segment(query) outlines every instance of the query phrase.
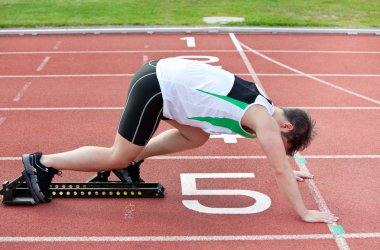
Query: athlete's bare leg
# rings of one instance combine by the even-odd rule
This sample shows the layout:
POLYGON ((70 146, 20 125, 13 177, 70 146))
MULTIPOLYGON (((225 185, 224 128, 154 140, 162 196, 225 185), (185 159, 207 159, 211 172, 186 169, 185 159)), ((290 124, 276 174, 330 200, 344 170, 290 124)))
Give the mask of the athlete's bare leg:
POLYGON ((90 172, 105 171, 115 169, 119 169, 129 165, 144 148, 144 147, 135 145, 117 134, 114 143, 112 147, 102 147, 88 146, 79 148, 72 151, 48 155, 43 155, 40 161, 46 166, 52 167, 58 170, 92 171, 90 172))
POLYGON ((136 162, 149 157, 166 154, 178 152, 199 147, 203 145, 208 139, 209 135, 199 128, 189 126, 180 124, 173 120, 169 120, 165 121, 172 125, 174 129, 167 130, 162 133, 151 139, 144 149, 135 159, 136 162))

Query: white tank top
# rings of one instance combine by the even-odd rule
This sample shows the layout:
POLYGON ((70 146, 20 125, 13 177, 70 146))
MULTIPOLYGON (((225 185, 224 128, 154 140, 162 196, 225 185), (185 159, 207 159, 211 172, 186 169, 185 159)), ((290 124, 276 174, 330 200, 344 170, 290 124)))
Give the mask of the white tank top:
POLYGON ((160 59, 157 65, 157 76, 162 93, 163 101, 163 116, 176 121, 182 124, 198 127, 208 133, 227 134, 239 134, 245 137, 255 138, 241 127, 241 120, 245 112, 251 105, 258 104, 262 105, 266 108, 271 116, 274 111, 274 107, 259 86, 249 83, 257 90, 251 93, 243 93, 245 96, 250 95, 252 102, 242 101, 243 98, 236 98, 240 91, 234 91, 234 99, 228 96, 236 83, 234 75, 222 69, 197 61, 175 58, 160 59))

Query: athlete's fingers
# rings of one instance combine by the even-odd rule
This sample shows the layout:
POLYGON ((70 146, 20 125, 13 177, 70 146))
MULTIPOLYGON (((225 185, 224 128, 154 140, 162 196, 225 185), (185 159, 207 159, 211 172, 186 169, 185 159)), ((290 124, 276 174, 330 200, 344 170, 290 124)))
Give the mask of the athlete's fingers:
POLYGON ((303 178, 296 176, 296 180, 300 182, 303 182, 305 180, 303 178))
POLYGON ((314 175, 310 173, 303 171, 294 171, 294 174, 298 177, 305 179, 310 179, 314 178, 314 175))
POLYGON ((339 218, 333 214, 331 213, 327 213, 326 211, 324 219, 326 223, 333 223, 339 220, 339 218))

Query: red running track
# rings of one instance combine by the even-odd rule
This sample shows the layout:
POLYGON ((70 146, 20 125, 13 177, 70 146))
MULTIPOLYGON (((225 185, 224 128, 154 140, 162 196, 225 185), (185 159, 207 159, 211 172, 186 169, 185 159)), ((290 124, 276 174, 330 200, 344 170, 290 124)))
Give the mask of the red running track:
MULTIPOLYGON (((147 60, 172 56, 195 56, 199 60, 218 60, 210 63, 219 66, 252 81, 252 73, 247 66, 252 66, 266 90, 278 106, 305 107, 316 118, 319 134, 312 145, 299 157, 307 159, 306 167, 317 176, 313 182, 299 183, 307 207, 316 209, 323 203, 341 218, 337 225, 313 224, 304 223, 297 218, 284 197, 280 194, 257 142, 239 138, 233 143, 227 143, 221 138, 214 138, 199 149, 159 158, 147 159, 142 168, 142 178, 152 182, 160 182, 166 187, 167 193, 165 199, 131 199, 55 200, 51 203, 30 207, 0 207, 2 226, 0 230, 0 248, 13 249, 107 249, 187 249, 191 248, 208 249, 348 249, 375 249, 380 247, 379 185, 380 141, 380 89, 378 85, 380 77, 380 38, 376 36, 320 35, 277 35, 237 34, 236 37, 244 47, 245 61, 228 34, 149 34, 135 35, 3 36, 0 40, 0 178, 8 181, 19 175, 22 168, 19 159, 21 154, 38 150, 48 153, 63 151, 86 145, 108 146, 112 143, 130 79, 135 71, 147 60), (197 190, 239 190, 256 191, 270 198, 271 202, 264 211, 242 214, 208 214, 187 208, 182 201, 192 199, 209 208, 234 208, 238 210, 263 202, 262 197, 256 200, 246 195, 183 195, 182 188, 188 184, 181 182, 180 176, 189 173, 213 174, 212 178, 197 179, 197 190), (216 173, 243 173, 247 178, 231 179, 217 178, 216 173), (193 37, 197 47, 188 47, 183 37, 193 37)), ((93 174, 68 172, 54 181, 83 181, 93 174)), ((163 122, 157 132, 165 130, 169 127, 163 122)), ((290 160, 294 168, 303 167, 290 160)))

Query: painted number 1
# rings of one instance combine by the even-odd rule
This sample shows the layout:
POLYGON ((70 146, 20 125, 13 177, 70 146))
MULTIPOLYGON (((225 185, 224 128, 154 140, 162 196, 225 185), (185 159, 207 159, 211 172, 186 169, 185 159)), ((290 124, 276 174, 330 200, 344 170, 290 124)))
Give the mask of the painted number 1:
POLYGON ((187 47, 196 47, 195 38, 193 37, 183 37, 179 39, 181 40, 185 40, 187 45, 187 47))
POLYGON ((262 212, 269 208, 271 204, 271 199, 266 195, 262 193, 250 190, 238 190, 234 189, 228 190, 198 190, 196 186, 196 179, 203 178, 253 178, 256 176, 252 173, 188 173, 179 175, 181 179, 182 193, 184 195, 190 195, 194 196, 205 195, 211 196, 216 195, 234 195, 247 196, 255 200, 255 203, 251 206, 239 208, 218 208, 208 207, 204 205, 200 204, 199 200, 182 200, 183 205, 189 209, 202 213, 211 214, 252 214, 262 212))

